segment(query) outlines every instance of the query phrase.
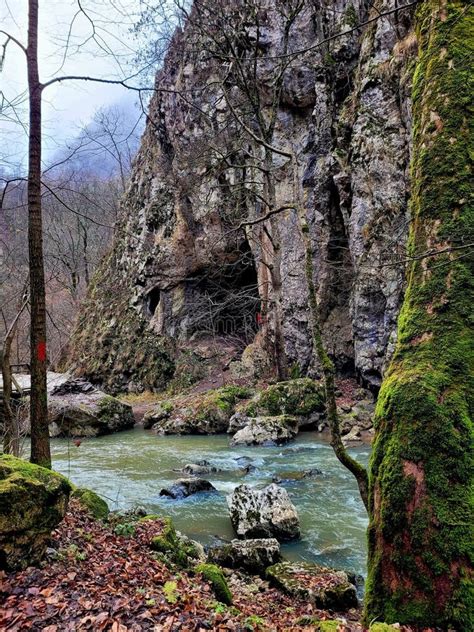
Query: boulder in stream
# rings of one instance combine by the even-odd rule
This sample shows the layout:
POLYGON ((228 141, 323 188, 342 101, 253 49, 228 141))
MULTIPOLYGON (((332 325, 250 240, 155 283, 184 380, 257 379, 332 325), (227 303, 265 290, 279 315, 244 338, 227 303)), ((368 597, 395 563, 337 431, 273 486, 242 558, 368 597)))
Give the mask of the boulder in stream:
POLYGON ((203 460, 196 463, 187 464, 179 471, 184 474, 197 477, 208 474, 212 473, 216 473, 220 471, 218 467, 212 466, 207 460, 203 460))
POLYGON ((309 470, 293 471, 288 471, 280 472, 278 476, 276 475, 272 477, 272 482, 278 484, 295 483, 311 478, 322 475, 322 471, 316 468, 313 468, 309 470))
POLYGON ((217 491, 215 487, 207 480, 198 478, 191 478, 189 479, 180 479, 173 485, 169 488, 160 490, 160 496, 165 496, 174 499, 182 499, 198 493, 206 492, 217 491))
POLYGON ((281 445, 287 443, 297 435, 299 427, 298 418, 287 415, 279 415, 281 416, 267 417, 248 418, 248 423, 240 430, 238 430, 231 440, 230 446, 245 445, 281 445))
POLYGON ((228 544, 210 550, 208 554, 208 560, 213 563, 229 568, 240 569, 247 571, 247 573, 264 575, 266 569, 271 566, 281 561, 280 544, 275 538, 262 538, 258 539, 239 540, 235 539, 228 544))
POLYGON ((318 608, 339 611, 344 611, 358 606, 356 588, 349 580, 348 575, 344 572, 306 562, 289 562, 285 561, 268 568, 266 574, 271 584, 293 597, 302 599, 312 604, 318 608))
POLYGON ((239 485, 227 499, 232 525, 238 537, 243 539, 262 538, 273 538, 283 541, 299 538, 300 534, 299 518, 286 490, 274 483, 262 489, 255 489, 248 485, 239 485))

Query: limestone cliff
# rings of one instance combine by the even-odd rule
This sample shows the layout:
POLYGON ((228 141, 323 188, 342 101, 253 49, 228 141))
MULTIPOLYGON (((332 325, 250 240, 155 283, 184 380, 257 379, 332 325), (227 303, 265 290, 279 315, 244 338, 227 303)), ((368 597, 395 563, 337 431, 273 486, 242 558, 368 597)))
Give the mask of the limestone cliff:
MULTIPOLYGON (((115 388, 159 387, 172 375, 175 345, 202 331, 241 336, 250 342, 255 332, 262 293, 262 251, 251 230, 236 230, 242 216, 241 192, 251 189, 253 175, 237 168, 218 171, 215 151, 235 158, 238 136, 216 82, 224 62, 196 51, 208 33, 197 34, 189 22, 172 40, 163 68, 158 72, 146 129, 121 209, 112 250, 102 264, 92 284, 73 339, 72 363, 93 379, 115 388)), ((403 290, 403 257, 408 218, 410 131, 410 69, 416 47, 409 9, 372 20, 380 13, 395 8, 395 0, 307 0, 290 33, 290 50, 303 51, 286 70, 273 140, 281 146, 291 147, 300 154, 301 180, 314 249, 314 261, 327 345, 340 370, 355 371, 365 383, 377 386, 394 344, 395 327, 403 290), (320 46, 315 44, 335 34, 341 35, 320 46)), ((290 209, 276 216, 279 225, 285 345, 290 364, 297 364, 302 372, 314 372, 305 279, 303 246, 294 213, 290 209)), ((253 24, 241 0, 215 1, 216 11, 237 11, 249 42, 257 37, 263 59, 279 58, 284 30, 277 2, 259 0, 258 25, 253 24)), ((276 194, 279 205, 287 205, 292 189, 291 174, 283 169, 277 177, 276 194)), ((259 80, 264 87, 271 82, 271 62, 258 65, 259 80)), ((257 217, 258 209, 246 209, 246 216, 257 217)))

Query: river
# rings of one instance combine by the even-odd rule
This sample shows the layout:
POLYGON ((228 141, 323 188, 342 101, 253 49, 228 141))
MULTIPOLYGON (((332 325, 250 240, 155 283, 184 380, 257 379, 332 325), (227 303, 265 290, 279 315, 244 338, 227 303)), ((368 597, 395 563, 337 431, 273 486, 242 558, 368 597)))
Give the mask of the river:
MULTIPOLYGON (((283 544, 282 551, 288 559, 312 561, 352 571, 365 576, 367 514, 359 497, 356 483, 348 471, 339 464, 326 440, 318 433, 301 433, 294 442, 284 447, 247 447, 229 448, 229 436, 157 436, 138 427, 133 430, 83 441, 78 448, 68 439, 52 439, 53 467, 69 477, 76 485, 90 488, 105 497, 111 509, 125 509, 138 505, 144 506, 148 512, 171 516, 177 528, 190 537, 208 545, 233 536, 225 498, 238 484, 262 485, 270 483, 275 475, 282 477, 283 472, 319 469, 323 473, 300 481, 284 484, 300 516, 302 536, 301 541, 283 544), (178 501, 159 496, 159 490, 172 484, 180 475, 173 470, 203 459, 207 460, 222 472, 205 476, 217 489, 219 493, 201 494, 178 501), (256 469, 245 475, 239 468, 238 457, 248 457, 256 469)), ((351 448, 351 454, 365 464, 368 460, 370 447, 351 448)))

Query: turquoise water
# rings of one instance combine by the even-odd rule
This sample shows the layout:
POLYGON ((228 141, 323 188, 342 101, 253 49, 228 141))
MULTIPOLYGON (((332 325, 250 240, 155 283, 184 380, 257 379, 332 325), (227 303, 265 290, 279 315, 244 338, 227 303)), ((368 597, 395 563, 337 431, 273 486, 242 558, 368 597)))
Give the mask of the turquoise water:
MULTIPOLYGON (((247 447, 229 448, 229 436, 157 436, 140 428, 134 430, 83 441, 79 447, 67 440, 56 439, 52 441, 54 468, 70 477, 75 484, 87 487, 104 496, 112 509, 124 509, 141 504, 149 512, 172 516, 178 530, 206 545, 233 538, 225 497, 239 484, 261 485, 270 483, 273 477, 287 471, 298 471, 318 468, 323 474, 300 481, 284 484, 300 516, 302 536, 300 541, 282 545, 282 553, 291 559, 312 561, 350 570, 365 576, 367 516, 353 478, 338 462, 327 442, 317 433, 303 433, 287 447, 247 447), (172 484, 181 475, 173 470, 204 459, 223 471, 205 476, 217 489, 219 493, 201 494, 178 501, 158 496, 161 489, 172 484), (239 457, 248 457, 256 469, 245 476, 235 460, 239 457)), ((363 463, 367 463, 370 449, 365 445, 350 452, 363 463)))

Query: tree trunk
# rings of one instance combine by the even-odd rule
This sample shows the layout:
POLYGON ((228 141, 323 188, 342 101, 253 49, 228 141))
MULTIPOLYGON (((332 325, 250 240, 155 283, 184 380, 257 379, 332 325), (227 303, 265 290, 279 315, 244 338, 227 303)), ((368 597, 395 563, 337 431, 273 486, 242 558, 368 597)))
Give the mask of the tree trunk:
POLYGON ((29 156, 28 179, 28 234, 29 256, 31 323, 30 335, 31 375, 30 417, 31 427, 31 462, 51 468, 51 460, 47 408, 46 372, 47 366, 45 285, 43 253, 43 240, 41 194, 41 87, 38 70, 38 0, 29 0, 27 60, 29 97, 29 156))
POLYGON ((22 301, 15 317, 8 330, 4 340, 3 348, 0 352, 0 360, 3 383, 3 400, 4 422, 4 429, 3 450, 5 454, 12 454, 19 457, 20 451, 20 436, 18 419, 12 406, 12 384, 13 378, 11 368, 11 357, 13 342, 16 335, 19 321, 22 314, 27 304, 27 300, 22 297, 22 301))
MULTIPOLYGON (((273 325, 274 347, 275 364, 279 381, 288 379, 288 367, 285 346, 283 327, 282 288, 281 269, 281 240, 278 219, 273 217, 269 220, 271 232, 271 246, 272 254, 270 266, 271 289, 273 325)), ((276 209, 276 202, 275 177, 273 173, 274 168, 272 154, 271 150, 265 148, 265 196, 268 203, 268 210, 276 209)))
POLYGON ((327 351, 323 341, 321 319, 314 279, 313 251, 310 233, 306 215, 306 211, 299 173, 298 163, 295 155, 293 155, 292 164, 294 194, 298 219, 298 225, 304 246, 305 258, 305 273, 310 311, 313 348, 322 370, 325 388, 325 397, 327 416, 331 437, 331 446, 338 459, 355 477, 364 506, 368 509, 368 477, 366 469, 349 455, 342 441, 340 427, 340 421, 337 409, 335 378, 336 373, 334 364, 327 351))
POLYGON ((474 8, 467 1, 427 0, 418 7, 416 19, 419 53, 413 88, 414 143, 412 163, 412 216, 408 286, 400 317, 397 348, 379 395, 375 419, 376 435, 370 469, 369 501, 370 509, 368 576, 366 588, 365 623, 375 620, 420 626, 470 631, 474 629, 472 543, 473 504, 470 492, 473 483, 472 424, 470 414, 474 408, 474 365, 472 321, 474 274, 472 255, 474 216, 468 202, 473 190, 468 156, 472 149, 472 73, 474 8))

